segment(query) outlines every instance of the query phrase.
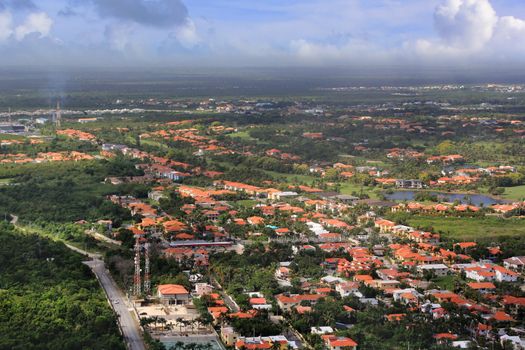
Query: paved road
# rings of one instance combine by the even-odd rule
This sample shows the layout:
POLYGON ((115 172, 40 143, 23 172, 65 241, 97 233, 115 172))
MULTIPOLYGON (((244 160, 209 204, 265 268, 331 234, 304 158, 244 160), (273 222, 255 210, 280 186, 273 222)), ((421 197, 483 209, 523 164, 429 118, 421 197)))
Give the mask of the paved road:
POLYGON ((222 289, 222 287, 215 278, 214 276, 210 276, 210 279, 213 286, 218 289, 219 293, 222 297, 226 305, 231 311, 235 313, 240 311, 240 309, 236 302, 222 289))
POLYGON ((106 269, 105 265, 99 254, 88 252, 68 244, 65 244, 69 249, 89 257, 94 260, 83 262, 88 265, 97 277, 119 319, 119 324, 126 343, 129 350, 145 350, 146 348, 139 326, 135 318, 134 318, 132 309, 129 309, 126 303, 126 297, 118 287, 109 273, 106 269))
POLYGON ((85 233, 90 236, 99 241, 100 241, 115 245, 120 246, 123 244, 119 241, 114 240, 99 233, 93 230, 85 230, 85 233))
MULTIPOLYGON (((133 315, 133 309, 127 307, 125 296, 116 284, 107 270, 100 254, 95 253, 91 253, 66 243, 65 244, 68 248, 80 254, 87 256, 93 260, 83 262, 89 266, 96 276, 104 290, 106 295, 118 317, 120 328, 123 334, 124 339, 129 350, 146 350, 146 348, 139 325, 133 315)), ((16 225, 18 217, 12 214, 12 223, 16 225)))
POLYGON ((146 348, 139 326, 132 313, 133 311, 129 309, 126 303, 126 298, 107 271, 103 261, 97 258, 92 259, 94 260, 83 262, 89 266, 96 275, 99 281, 119 318, 121 329, 123 333, 125 342, 130 350, 145 350, 146 348))

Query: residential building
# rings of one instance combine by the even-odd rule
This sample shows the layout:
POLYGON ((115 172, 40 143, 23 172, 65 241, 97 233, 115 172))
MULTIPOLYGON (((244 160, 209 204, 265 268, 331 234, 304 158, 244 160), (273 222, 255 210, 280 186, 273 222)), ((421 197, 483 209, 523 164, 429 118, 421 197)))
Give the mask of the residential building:
POLYGON ((158 285, 158 296, 160 300, 163 304, 170 305, 176 305, 185 304, 189 303, 190 299, 190 295, 184 286, 181 285, 171 284, 158 285))

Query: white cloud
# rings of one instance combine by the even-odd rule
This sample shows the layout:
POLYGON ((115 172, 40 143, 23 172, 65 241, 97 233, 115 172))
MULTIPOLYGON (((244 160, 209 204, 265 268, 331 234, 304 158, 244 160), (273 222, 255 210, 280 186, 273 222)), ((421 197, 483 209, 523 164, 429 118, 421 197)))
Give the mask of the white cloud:
POLYGON ((523 42, 525 38, 525 20, 519 19, 512 16, 507 16, 503 17, 500 17, 497 28, 496 27, 495 38, 498 40, 504 40, 509 41, 516 40, 523 42))
POLYGON ((34 33, 38 33, 40 38, 48 36, 50 32, 53 25, 53 21, 47 14, 43 12, 29 14, 23 23, 15 28, 15 36, 18 41, 23 40, 26 36, 34 33))
POLYGON ((450 46, 467 50, 476 50, 485 46, 492 37, 498 18, 495 11, 488 0, 448 0, 436 8, 434 15, 435 26, 441 39, 450 46))
POLYGON ((12 26, 12 17, 11 13, 7 11, 2 11, 4 12, 0 12, 0 41, 4 41, 8 39, 12 34, 13 33, 12 26))
POLYGON ((433 60, 446 59, 485 59, 504 56, 512 58, 518 53, 525 51, 521 46, 515 43, 523 42, 525 34, 525 20, 510 16, 499 17, 491 4, 488 0, 445 0, 442 4, 437 6, 434 15, 434 22, 438 35, 438 39, 420 39, 405 45, 406 49, 424 58, 433 60))

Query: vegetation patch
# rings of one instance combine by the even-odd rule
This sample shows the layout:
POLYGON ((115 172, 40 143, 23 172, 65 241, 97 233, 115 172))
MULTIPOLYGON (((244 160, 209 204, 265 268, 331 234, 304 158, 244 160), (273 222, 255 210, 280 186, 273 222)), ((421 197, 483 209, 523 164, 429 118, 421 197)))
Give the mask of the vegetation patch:
POLYGON ((35 235, 20 234, 11 225, 0 223, 0 311, 3 316, 0 320, 0 349, 126 349, 117 330, 115 315, 108 304, 98 283, 87 266, 81 263, 82 257, 69 251, 63 244, 35 235))

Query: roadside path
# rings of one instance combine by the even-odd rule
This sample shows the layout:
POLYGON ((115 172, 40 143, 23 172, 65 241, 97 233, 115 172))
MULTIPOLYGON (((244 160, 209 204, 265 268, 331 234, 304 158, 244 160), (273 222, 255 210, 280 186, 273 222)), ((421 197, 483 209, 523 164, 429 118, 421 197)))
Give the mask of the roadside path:
MULTIPOLYGON (((106 268, 103 260, 101 254, 89 252, 64 242, 69 249, 92 259, 92 260, 82 262, 90 267, 104 290, 108 301, 117 315, 118 319, 117 321, 127 347, 130 350, 147 350, 138 321, 135 319, 133 309, 127 306, 127 298, 117 285, 106 268)), ((12 219, 11 223, 16 226, 18 221, 18 217, 11 214, 12 219)), ((27 229, 22 228, 20 228, 25 231, 27 229)))

